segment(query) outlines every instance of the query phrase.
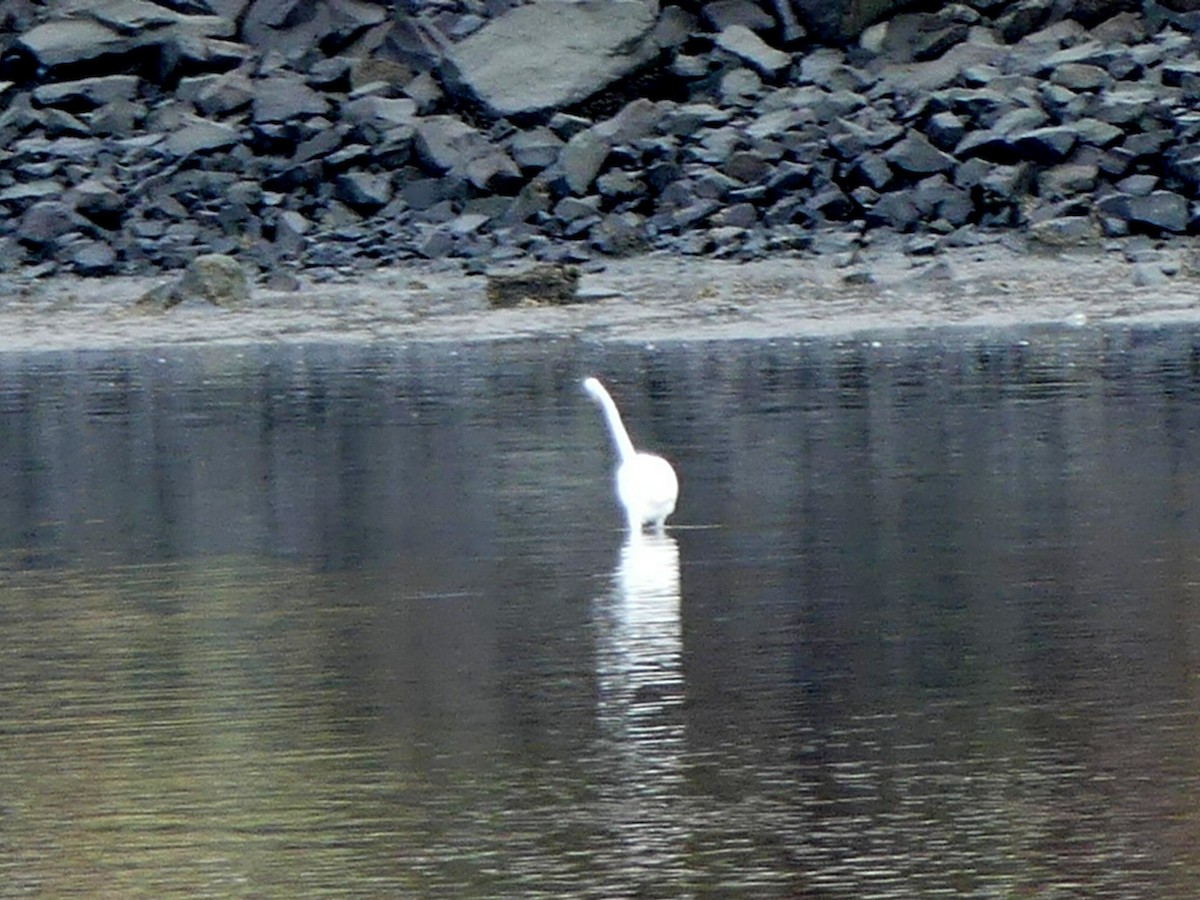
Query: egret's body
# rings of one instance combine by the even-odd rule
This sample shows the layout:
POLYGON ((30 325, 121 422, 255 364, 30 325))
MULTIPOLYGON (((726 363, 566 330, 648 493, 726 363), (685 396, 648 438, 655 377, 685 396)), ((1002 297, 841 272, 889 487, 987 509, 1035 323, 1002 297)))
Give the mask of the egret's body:
POLYGON ((640 532, 648 523, 661 532, 666 518, 674 511, 679 491, 677 477, 670 463, 662 457, 636 450, 624 426, 618 409, 604 386, 595 377, 584 380, 584 389, 600 406, 604 414, 618 454, 618 467, 616 473, 616 486, 618 498, 624 509, 630 531, 640 532))

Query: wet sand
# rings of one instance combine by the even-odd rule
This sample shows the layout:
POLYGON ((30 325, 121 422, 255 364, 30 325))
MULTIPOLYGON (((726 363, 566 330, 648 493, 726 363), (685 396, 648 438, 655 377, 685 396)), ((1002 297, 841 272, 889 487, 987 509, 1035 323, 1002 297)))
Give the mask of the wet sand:
POLYGON ((234 312, 189 302, 162 313, 135 306, 142 293, 169 277, 88 279, 63 277, 42 281, 0 280, 0 350, 115 348, 201 343, 493 341, 537 337, 579 338, 601 342, 649 342, 849 336, 948 326, 996 327, 1059 323, 1071 326, 1200 322, 1200 243, 1174 240, 1158 248, 1146 243, 1064 250, 992 243, 979 247, 950 249, 932 257, 914 258, 897 249, 867 250, 857 259, 794 257, 746 263, 654 255, 608 262, 603 271, 584 274, 578 305, 491 310, 486 306, 484 277, 426 264, 371 270, 338 281, 310 282, 302 276, 299 291, 255 289, 248 304, 234 312))

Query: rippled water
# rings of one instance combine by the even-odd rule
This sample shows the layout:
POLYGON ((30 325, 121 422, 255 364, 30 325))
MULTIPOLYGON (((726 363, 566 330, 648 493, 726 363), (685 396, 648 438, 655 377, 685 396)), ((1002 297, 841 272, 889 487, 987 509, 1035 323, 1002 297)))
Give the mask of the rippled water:
POLYGON ((1200 881, 1200 333, 1084 330, 925 334, 876 342, 722 343, 615 349, 568 341, 468 347, 178 349, 130 353, 0 355, 0 896, 390 896, 1197 897, 1200 881), (611 454, 599 415, 577 383, 592 372, 607 378, 637 441, 671 456, 682 478, 682 500, 667 536, 626 541, 609 483, 611 454))

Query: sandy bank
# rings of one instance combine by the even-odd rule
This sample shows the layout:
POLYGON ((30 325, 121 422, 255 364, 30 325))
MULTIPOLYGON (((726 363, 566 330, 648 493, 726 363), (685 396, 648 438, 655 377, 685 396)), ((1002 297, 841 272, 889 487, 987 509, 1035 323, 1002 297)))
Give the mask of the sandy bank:
POLYGON ((920 261, 898 250, 870 249, 855 259, 786 258, 745 263, 655 255, 610 262, 604 270, 584 275, 582 304, 566 307, 489 310, 484 299, 485 278, 420 266, 374 270, 338 282, 306 283, 297 291, 256 290, 246 308, 234 311, 184 304, 166 312, 144 312, 133 301, 162 278, 52 279, 41 281, 0 280, 0 351, 158 346, 186 343, 491 341, 538 337, 578 338, 602 342, 651 342, 834 336, 945 326, 1004 326, 1045 323, 1083 325, 1200 322, 1200 245, 1188 240, 1155 247, 1148 244, 1051 251, 996 243, 974 248, 954 248, 920 261))

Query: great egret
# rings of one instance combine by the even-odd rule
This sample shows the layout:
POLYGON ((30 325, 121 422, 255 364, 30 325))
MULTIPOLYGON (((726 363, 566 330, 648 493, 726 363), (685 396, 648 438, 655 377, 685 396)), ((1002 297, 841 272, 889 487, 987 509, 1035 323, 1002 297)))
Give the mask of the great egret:
POLYGON ((617 496, 625 510, 629 531, 640 533, 644 525, 651 524, 661 533, 666 518, 674 511, 679 491, 676 474, 669 462, 660 456, 636 450, 622 422, 620 414, 609 393, 595 377, 588 377, 583 383, 584 389, 600 406, 604 414, 619 457, 616 479, 617 496))

